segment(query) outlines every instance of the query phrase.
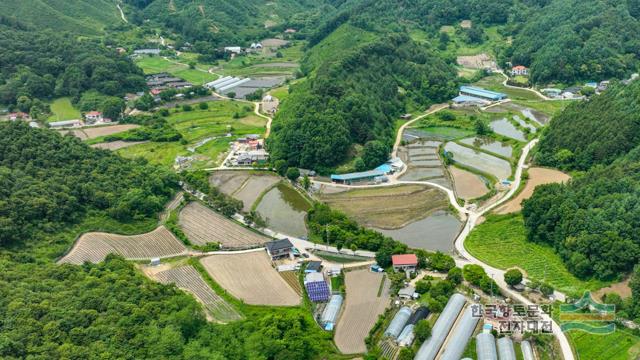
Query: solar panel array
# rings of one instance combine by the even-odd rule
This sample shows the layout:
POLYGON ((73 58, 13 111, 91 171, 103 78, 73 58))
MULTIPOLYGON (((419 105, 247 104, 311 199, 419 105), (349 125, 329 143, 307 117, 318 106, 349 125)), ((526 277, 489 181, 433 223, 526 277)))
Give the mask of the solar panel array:
POLYGON ((318 281, 316 282, 309 282, 305 284, 310 300, 314 302, 323 302, 328 300, 330 295, 330 291, 328 285, 326 281, 318 281))

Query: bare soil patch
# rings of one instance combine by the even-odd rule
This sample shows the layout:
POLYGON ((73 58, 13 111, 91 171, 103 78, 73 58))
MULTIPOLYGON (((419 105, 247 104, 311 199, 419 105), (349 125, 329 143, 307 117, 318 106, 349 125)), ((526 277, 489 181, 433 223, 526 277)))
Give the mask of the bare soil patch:
POLYGON ((390 281, 383 279, 382 273, 373 273, 366 270, 348 271, 345 276, 346 295, 345 307, 337 325, 334 339, 337 347, 342 353, 349 354, 364 353, 367 349, 364 341, 372 327, 388 305, 390 300, 389 291, 390 281), (381 281, 385 281, 380 296, 377 295, 380 288, 381 281))
POLYGON ((96 263, 105 259, 108 254, 113 253, 121 255, 125 258, 131 260, 149 260, 153 258, 164 258, 185 255, 187 251, 186 247, 168 230, 163 225, 153 231, 145 234, 127 236, 115 234, 99 232, 92 232, 84 234, 78 239, 69 253, 59 260, 59 263, 64 263, 81 264, 85 262, 91 262, 96 263))
POLYGON ((140 127, 139 125, 135 124, 120 124, 118 125, 114 125, 95 127, 83 128, 82 131, 86 134, 88 139, 98 138, 97 137, 110 135, 126 131, 132 129, 140 127))
POLYGON ((356 189, 338 193, 320 195, 321 200, 351 216, 357 221, 366 226, 385 229, 396 229, 427 216, 434 211, 446 209, 449 203, 445 193, 435 188, 422 185, 400 185, 365 189, 356 189))
POLYGON ((213 255, 203 258, 201 262, 211 277, 232 295, 248 304, 257 305, 286 306, 294 306, 299 304, 301 299, 271 265, 271 261, 265 251, 254 251, 245 253, 213 255))
POLYGON ((262 40, 261 44, 263 45, 263 48, 270 47, 280 47, 285 45, 289 43, 289 41, 280 39, 273 38, 270 38, 262 40))
POLYGON ((560 171, 552 169, 534 167, 529 169, 528 170, 529 178, 523 190, 514 198, 496 210, 496 213, 501 214, 513 213, 521 210, 523 201, 531 197, 534 191, 536 186, 544 184, 565 182, 569 180, 570 176, 560 171))
POLYGON ((614 293, 620 295, 624 299, 630 297, 632 294, 630 286, 629 288, 629 283, 630 279, 627 279, 621 282, 615 283, 607 287, 602 288, 598 290, 592 294, 593 298, 600 301, 605 294, 610 293, 614 293))
POLYGON ((101 143, 91 145, 91 147, 114 151, 120 149, 125 148, 131 146, 142 144, 147 142, 149 141, 138 141, 128 142, 120 140, 117 140, 117 141, 101 143))
POLYGON ((465 68, 474 69, 495 68, 496 64, 494 60, 486 53, 480 53, 482 54, 467 56, 458 56, 457 59, 458 64, 465 68))
POLYGON ((485 194, 489 191, 481 177, 468 171, 451 166, 449 170, 453 178, 457 196, 462 199, 467 200, 479 197, 485 194))
POLYGON ((269 241, 268 237, 263 236, 248 229, 219 214, 199 203, 195 202, 191 202, 182 209, 179 215, 178 222, 191 243, 198 245, 204 245, 208 243, 217 243, 221 244, 223 248, 244 248, 251 247, 263 244, 269 241))

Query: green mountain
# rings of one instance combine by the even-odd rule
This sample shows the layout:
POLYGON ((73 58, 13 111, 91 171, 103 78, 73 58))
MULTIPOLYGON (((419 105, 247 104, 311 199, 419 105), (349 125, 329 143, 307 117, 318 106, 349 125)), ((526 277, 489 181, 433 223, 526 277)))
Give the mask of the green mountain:
POLYGON ((22 0, 18 1, 0 1, 0 15, 14 18, 21 22, 43 29, 50 29, 58 31, 69 31, 79 34, 92 35, 99 34, 106 26, 123 23, 116 5, 116 1, 112 0, 22 0))

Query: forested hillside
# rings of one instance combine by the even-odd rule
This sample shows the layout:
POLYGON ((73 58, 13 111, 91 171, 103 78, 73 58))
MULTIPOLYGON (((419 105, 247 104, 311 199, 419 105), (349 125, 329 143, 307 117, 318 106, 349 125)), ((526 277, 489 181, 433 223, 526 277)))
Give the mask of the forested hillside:
POLYGON ((104 47, 98 40, 78 39, 63 33, 37 30, 19 22, 0 16, 0 47, 2 51, 0 58, 0 104, 18 104, 19 109, 26 112, 32 107, 34 99, 48 99, 61 96, 71 96, 75 102, 79 100, 82 93, 88 90, 95 90, 104 95, 121 96, 126 93, 144 89, 145 85, 142 71, 127 58, 117 55, 115 51, 104 47))
POLYGON ((0 2, 0 15, 9 16, 40 29, 48 29, 56 31, 69 31, 77 34, 92 35, 97 35, 108 26, 123 23, 114 0, 40 0, 9 0, 0 2))
POLYGON ((587 170, 565 185, 555 184, 538 187, 532 198, 524 202, 523 212, 529 240, 552 245, 567 263, 567 268, 581 278, 595 277, 601 279, 611 279, 631 271, 640 260, 640 148, 638 141, 640 131, 638 121, 637 108, 640 84, 634 83, 628 86, 622 85, 594 98, 588 102, 571 106, 553 121, 541 141, 537 161, 544 165, 557 165, 567 169, 587 170))
POLYGON ((175 359, 333 359, 336 353, 329 335, 316 325, 307 310, 302 308, 272 309, 253 307, 245 309, 248 319, 225 325, 208 323, 197 301, 174 286, 161 285, 146 278, 129 262, 112 255, 100 264, 60 265, 53 262, 83 231, 100 230, 121 233, 142 233, 156 226, 158 211, 174 191, 175 176, 138 161, 125 160, 107 151, 92 149, 73 136, 63 137, 53 131, 29 128, 25 123, 0 123, 0 264, 0 359, 84 359, 88 358, 175 359))
POLYGON ((558 116, 551 123, 540 142, 535 160, 541 164, 571 170, 586 170, 597 164, 607 165, 640 144, 640 82, 633 82, 628 85, 621 84, 610 89, 602 95, 596 96, 586 102, 577 102, 568 107, 558 116))
POLYGON ((540 2, 543 6, 528 12, 526 17, 520 18, 522 22, 512 24, 523 29, 516 31, 512 47, 507 50, 506 58, 517 64, 531 66, 532 80, 535 84, 553 81, 572 83, 577 80, 602 80, 610 78, 621 78, 636 70, 640 52, 640 39, 637 35, 640 31, 640 23, 637 18, 640 14, 638 1, 617 0, 613 1, 597 0, 552 0, 540 2))
POLYGON ((394 34, 383 37, 348 54, 323 63, 309 79, 291 88, 291 95, 283 104, 274 121, 274 136, 268 140, 273 158, 286 160, 290 165, 315 168, 335 165, 346 159, 348 151, 353 143, 366 144, 374 141, 368 148, 377 150, 382 148, 380 161, 386 160, 386 155, 392 144, 395 118, 403 112, 409 103, 427 106, 435 102, 443 101, 455 93, 455 70, 433 52, 420 47, 405 34, 394 34))
POLYGON ((0 126, 0 177, 0 245, 13 243, 38 237, 41 233, 54 233, 68 225, 81 222, 90 210, 102 211, 115 219, 127 221, 150 216, 158 212, 169 198, 177 185, 175 175, 163 170, 124 159, 105 151, 92 150, 73 135, 64 137, 55 132, 30 128, 24 123, 2 122, 0 126))

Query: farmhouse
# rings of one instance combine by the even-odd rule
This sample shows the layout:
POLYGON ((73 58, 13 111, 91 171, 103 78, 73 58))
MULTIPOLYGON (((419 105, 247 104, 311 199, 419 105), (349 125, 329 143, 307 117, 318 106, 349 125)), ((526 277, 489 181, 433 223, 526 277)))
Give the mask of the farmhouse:
POLYGON ((96 111, 93 111, 86 113, 84 117, 87 124, 91 124, 100 123, 104 121, 103 114, 100 112, 96 111))
POLYGON ((351 184, 356 182, 369 181, 373 181, 376 177, 380 177, 385 175, 384 171, 376 170, 369 170, 371 171, 358 172, 354 173, 342 174, 331 174, 331 180, 336 183, 345 184, 351 184))
POLYGON ((30 116, 27 114, 23 112, 17 112, 9 114, 8 118, 12 121, 21 120, 30 120, 30 116))
POLYGON ((460 88, 459 95, 464 95, 468 96, 475 97, 491 101, 498 101, 503 100, 507 98, 507 94, 492 91, 477 87, 469 86, 461 86, 460 88))
POLYGON ((395 271, 414 271, 417 269, 418 261, 416 254, 399 254, 392 256, 392 264, 395 271))
POLYGON ((240 46, 227 46, 229 47, 224 47, 224 51, 227 52, 229 52, 235 54, 240 54, 242 50, 240 46))
POLYGON ((282 240, 277 240, 266 243, 266 249, 268 254, 272 260, 275 260, 288 257, 291 258, 293 257, 293 244, 287 239, 280 239, 282 240))
POLYGON ((524 76, 528 75, 529 71, 530 70, 526 67, 521 65, 517 65, 517 66, 512 67, 511 71, 511 75, 513 76, 517 76, 519 75, 524 76))
POLYGON ((134 50, 134 55, 156 55, 156 56, 160 54, 160 49, 137 49, 139 50, 134 50))
POLYGON ((83 122, 80 120, 75 119, 77 120, 71 120, 52 122, 49 123, 49 127, 53 129, 72 128, 77 128, 83 126, 83 122))
POLYGON ((320 272, 320 271, 322 267, 322 262, 320 261, 310 261, 307 265, 306 270, 305 268, 305 273, 311 273, 320 272))

